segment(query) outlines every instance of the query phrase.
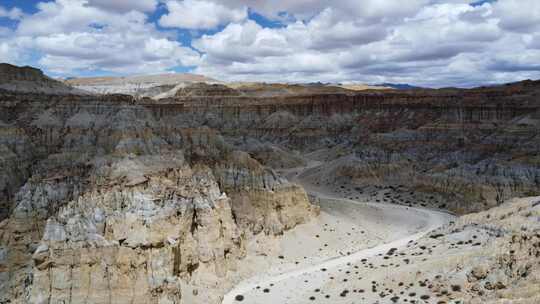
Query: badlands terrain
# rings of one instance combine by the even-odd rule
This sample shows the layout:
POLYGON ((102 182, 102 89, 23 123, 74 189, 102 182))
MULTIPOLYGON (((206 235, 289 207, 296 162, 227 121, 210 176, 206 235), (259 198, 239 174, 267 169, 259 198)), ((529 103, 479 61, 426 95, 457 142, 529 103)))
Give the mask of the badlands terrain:
POLYGON ((0 303, 380 303, 540 303, 540 80, 469 89, 397 89, 356 85, 226 83, 196 75, 160 75, 117 78, 71 79, 63 82, 47 77, 38 69, 0 64, 0 303))

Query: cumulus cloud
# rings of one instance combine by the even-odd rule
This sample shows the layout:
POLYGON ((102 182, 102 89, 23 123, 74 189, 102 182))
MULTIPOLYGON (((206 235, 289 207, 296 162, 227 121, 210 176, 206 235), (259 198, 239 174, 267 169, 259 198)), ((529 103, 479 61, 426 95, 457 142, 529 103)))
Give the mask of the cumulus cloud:
POLYGON ((195 65, 199 57, 197 53, 187 48, 182 47, 179 43, 165 38, 147 38, 135 36, 126 40, 122 33, 72 33, 70 34, 57 34, 44 37, 38 37, 35 41, 35 47, 46 53, 45 57, 40 60, 40 64, 54 72, 67 73, 73 70, 85 68, 91 70, 107 70, 122 73, 136 73, 164 71, 171 67, 182 65, 195 65))
MULTIPOLYGON (((310 16, 308 20, 291 22, 280 28, 264 28, 251 21, 229 24, 222 32, 203 36, 192 44, 205 55, 196 71, 220 78, 236 80, 248 79, 302 81, 403 81, 426 85, 469 85, 499 81, 511 81, 537 70, 538 54, 532 51, 538 44, 538 37, 530 32, 525 37, 518 31, 539 24, 529 18, 509 28, 510 16, 505 16, 507 24, 501 17, 500 10, 514 4, 512 0, 499 0, 496 4, 488 3, 470 5, 470 1, 413 1, 409 7, 397 1, 341 1, 332 3, 301 1, 297 4, 286 4, 289 13, 310 16), (517 60, 514 51, 519 51, 525 59, 517 60), (509 59, 494 60, 508 54, 509 59), (311 15, 306 9, 310 5, 311 15)), ((255 6, 270 17, 281 10, 274 4, 263 4, 255 1, 255 6)), ((244 1, 224 1, 229 5, 242 5, 244 1)), ((523 14, 530 16, 535 14, 528 12, 523 14)), ((528 10, 521 6, 520 11, 528 10)))
POLYGON ((13 36, 13 32, 9 29, 0 28, 0 62, 5 62, 13 64, 25 65, 29 65, 29 59, 32 54, 27 50, 30 43, 29 39, 22 37, 17 37, 13 36))
POLYGON ((8 37, 12 35, 13 32, 12 31, 10 28, 0 26, 0 38, 8 37))
MULTIPOLYGON (((55 2, 39 3, 38 12, 21 20, 16 32, 18 37, 28 39, 26 47, 43 54, 38 63, 49 71, 62 74, 74 73, 78 70, 99 70, 120 73, 148 73, 161 72, 179 66, 187 66, 196 65, 199 59, 199 54, 164 33, 159 32, 153 24, 148 22, 147 15, 135 9, 137 6, 131 5, 126 1, 118 1, 115 8, 96 6, 101 1, 71 0, 59 0, 55 2)), ((151 1, 146 4, 151 7, 151 1)), ((144 5, 137 8, 143 9, 144 5)))
POLYGON ((22 18, 24 15, 21 9, 20 9, 16 7, 9 9, 4 8, 6 7, 2 7, 0 4, 0 18, 6 18, 14 20, 18 20, 22 18))
POLYGON ((249 6, 259 13, 269 18, 282 19, 282 13, 286 12, 289 15, 293 15, 300 20, 308 20, 322 11, 328 8, 333 8, 342 12, 342 17, 373 22, 385 19, 387 21, 400 19, 415 14, 424 5, 430 2, 427 0, 410 0, 403 6, 403 1, 397 0, 387 0, 383 1, 377 0, 365 0, 361 1, 355 0, 342 0, 338 1, 332 0, 306 0, 284 1, 243 0, 242 0, 210 0, 221 3, 229 7, 249 6))
POLYGON ((1 42, 0 45, 0 62, 4 62, 11 63, 14 61, 12 57, 12 52, 9 46, 6 42, 1 42))
POLYGON ((134 10, 144 12, 149 12, 154 10, 157 5, 157 0, 139 0, 135 1, 131 0, 89 0, 89 5, 90 5, 112 11, 119 12, 128 12, 134 10))
POLYGON ((305 0, 283 1, 243 0, 143 0, 139 1, 71 0, 57 0, 37 4, 37 13, 28 16, 17 10, 0 9, 0 16, 18 20, 16 29, 0 29, 0 60, 32 50, 40 57, 39 64, 51 72, 68 73, 91 69, 122 73, 144 73, 161 71, 180 66, 193 66, 195 72, 225 80, 361 82, 407 82, 418 85, 441 86, 454 85, 467 86, 540 77, 540 2, 536 0, 508 0, 486 1, 460 0, 410 0, 405 3, 401 0, 305 0), (274 23, 251 17, 250 11, 261 15, 274 23), (184 41, 175 34, 188 36, 184 41), (156 12, 157 3, 162 3, 161 9, 156 12))
POLYGON ((536 33, 536 34, 528 36, 526 36, 524 40, 525 40, 527 47, 533 49, 540 49, 540 33, 536 33))
POLYGON ((246 62, 256 60, 260 57, 279 56, 290 54, 294 51, 294 45, 290 39, 286 36, 287 32, 283 30, 273 30, 263 28, 254 21, 250 20, 240 24, 230 24, 222 31, 214 35, 205 35, 193 42, 193 46, 205 53, 207 59, 217 64, 220 63, 227 64, 233 62, 246 62))
POLYGON ((191 29, 212 29, 218 26, 232 22, 238 22, 247 18, 247 7, 231 8, 222 5, 218 2, 195 0, 183 0, 181 1, 171 0, 165 2, 168 12, 159 19, 159 24, 165 27, 175 27, 191 29))
POLYGON ((384 39, 388 32, 386 27, 381 24, 376 24, 353 20, 348 20, 343 18, 339 11, 331 8, 327 8, 309 22, 305 34, 312 38, 310 43, 312 48, 323 49, 330 49, 368 43, 384 39))
POLYGON ((494 14, 499 18, 501 28, 512 31, 527 33, 533 31, 538 31, 540 28, 540 1, 534 0, 501 0, 493 3, 494 14))

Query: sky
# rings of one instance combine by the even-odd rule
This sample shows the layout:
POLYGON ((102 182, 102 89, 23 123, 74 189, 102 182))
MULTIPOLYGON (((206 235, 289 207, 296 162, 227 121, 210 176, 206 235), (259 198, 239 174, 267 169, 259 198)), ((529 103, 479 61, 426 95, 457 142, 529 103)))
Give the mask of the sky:
POLYGON ((434 87, 458 86, 467 87, 540 78, 540 0, 293 0, 52 0, 46 1, 24 0, 0 0, 0 62, 36 66, 52 77, 148 74, 172 72, 190 72, 226 81, 366 83, 371 84, 389 82, 434 87))

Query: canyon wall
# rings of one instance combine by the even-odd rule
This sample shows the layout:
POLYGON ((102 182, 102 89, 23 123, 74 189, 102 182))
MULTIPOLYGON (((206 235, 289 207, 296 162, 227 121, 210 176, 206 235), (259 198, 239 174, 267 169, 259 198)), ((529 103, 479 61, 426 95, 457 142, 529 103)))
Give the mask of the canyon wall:
MULTIPOLYGON (((540 174, 539 150, 540 142, 540 81, 525 81, 504 86, 462 90, 454 89, 370 92, 341 94, 325 94, 308 96, 262 97, 215 97, 209 96, 187 99, 182 97, 164 101, 169 107, 175 102, 181 104, 179 117, 191 117, 191 123, 207 125, 219 130, 232 141, 248 150, 254 139, 261 143, 270 142, 287 149, 311 152, 323 149, 335 149, 334 158, 351 154, 356 161, 343 165, 337 173, 362 185, 405 185, 413 191, 439 194, 448 201, 446 208, 458 213, 465 213, 487 209, 515 196, 540 194, 540 174)), ((260 161, 269 160, 266 154, 260 161)), ((287 161, 293 165, 299 162, 287 161)))
MULTIPOLYGON (((117 303, 121 302, 180 303, 185 285, 211 289, 227 289, 220 282, 237 271, 246 253, 245 243, 256 234, 278 235, 316 216, 318 209, 309 203, 305 191, 276 173, 272 168, 289 168, 304 165, 303 153, 331 151, 319 160, 330 161, 347 156, 349 160, 338 166, 333 177, 352 181, 358 185, 401 185, 415 192, 436 193, 449 202, 443 208, 462 213, 487 209, 512 196, 538 193, 540 186, 540 122, 539 83, 529 81, 507 86, 466 90, 451 89, 380 92, 324 92, 308 95, 255 96, 214 86, 207 95, 199 85, 190 94, 157 100, 120 95, 39 94, 0 90, 0 302, 25 303, 117 303)), ((219 301, 217 295, 199 294, 201 303, 219 301)))
MULTIPOLYGON (((318 209, 310 204, 303 189, 289 182, 245 153, 228 144, 217 131, 203 126, 187 126, 179 121, 157 120, 148 108, 134 104, 126 96, 109 97, 112 104, 79 96, 47 96, 27 94, 15 94, 2 98, 1 148, 4 152, 1 159, 0 191, 3 210, 0 228, 0 302, 25 303, 121 303, 126 302, 149 303, 180 303, 185 285, 202 286, 213 284, 224 290, 228 285, 218 283, 235 272, 245 255, 245 242, 255 234, 278 235, 316 216, 318 209)), ((218 302, 214 295, 201 295, 201 302, 218 302)))

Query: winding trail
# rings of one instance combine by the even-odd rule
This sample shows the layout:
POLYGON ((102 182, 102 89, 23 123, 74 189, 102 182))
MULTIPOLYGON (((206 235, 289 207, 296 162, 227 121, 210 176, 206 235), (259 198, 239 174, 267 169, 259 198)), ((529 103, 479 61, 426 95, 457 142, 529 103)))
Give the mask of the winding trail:
MULTIPOLYGON (((303 186, 309 194, 316 197, 320 200, 339 202, 363 208, 376 208, 383 212, 387 212, 389 216, 386 220, 388 224, 395 224, 396 215, 402 218, 411 217, 410 225, 414 225, 419 216, 423 219, 421 227, 416 227, 415 232, 377 246, 358 251, 349 255, 333 257, 312 266, 308 266, 271 276, 263 274, 245 280, 236 286, 224 296, 222 304, 241 303, 235 298, 239 295, 244 296, 259 289, 263 286, 275 286, 281 283, 280 293, 262 296, 259 292, 260 297, 250 297, 246 303, 254 304, 293 303, 303 302, 306 298, 301 298, 303 289, 309 288, 305 285, 307 277, 313 283, 311 287, 318 286, 327 280, 325 273, 341 266, 386 253, 393 248, 402 248, 411 242, 415 242, 433 230, 449 222, 454 217, 447 213, 427 209, 408 207, 399 205, 380 203, 360 202, 335 196, 327 193, 311 184, 306 183, 297 177, 303 175, 298 172, 291 171, 287 175, 289 179, 303 186)), ((319 162, 314 162, 303 168, 303 172, 317 166, 319 162)), ((411 227, 404 227, 405 230, 411 227)))

